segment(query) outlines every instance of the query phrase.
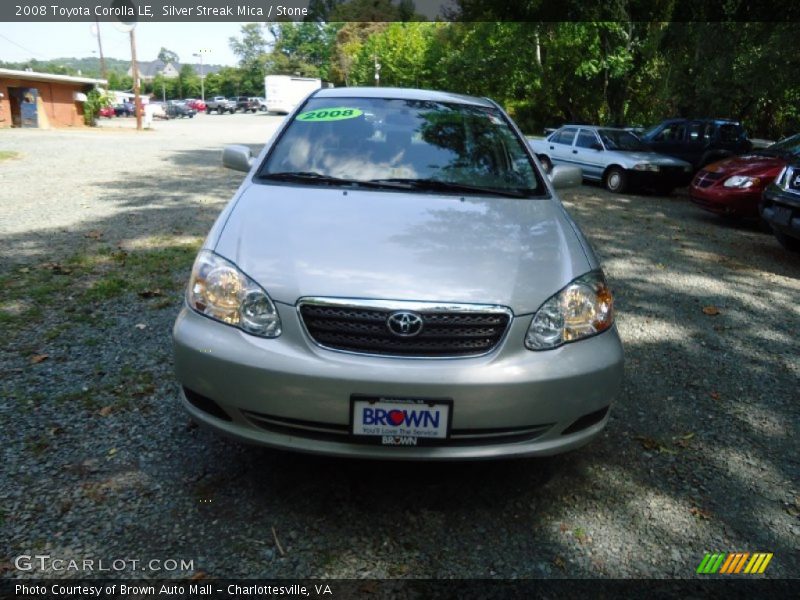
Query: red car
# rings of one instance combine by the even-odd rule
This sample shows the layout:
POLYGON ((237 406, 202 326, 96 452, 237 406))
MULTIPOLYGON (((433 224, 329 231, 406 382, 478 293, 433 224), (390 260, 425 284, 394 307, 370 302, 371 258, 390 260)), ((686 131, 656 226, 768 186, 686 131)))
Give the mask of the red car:
POLYGON ((100 108, 99 113, 99 117, 111 118, 115 116, 115 109, 111 106, 105 106, 100 108))
POLYGON ((204 101, 199 99, 186 99, 185 101, 188 106, 198 112, 204 112, 206 109, 206 105, 204 101))
POLYGON ((780 141, 764 149, 755 150, 743 155, 729 158, 707 165, 696 174, 689 188, 690 197, 693 202, 706 210, 719 214, 750 218, 759 218, 758 206, 765 188, 772 183, 789 161, 800 157, 800 134, 796 134, 780 141))

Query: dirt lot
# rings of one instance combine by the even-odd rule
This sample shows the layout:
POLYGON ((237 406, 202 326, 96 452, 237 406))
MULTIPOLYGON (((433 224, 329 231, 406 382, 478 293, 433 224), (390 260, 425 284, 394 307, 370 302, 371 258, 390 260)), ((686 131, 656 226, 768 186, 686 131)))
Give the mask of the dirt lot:
POLYGON ((0 133, 0 232, 4 249, 0 273, 2 464, 0 485, 0 569, 5 577, 81 574, 14 570, 13 556, 42 553, 61 558, 181 559, 193 562, 187 570, 137 572, 138 577, 189 577, 199 570, 211 576, 278 577, 692 577, 705 552, 774 552, 767 577, 800 577, 798 420, 800 262, 766 233, 701 213, 680 193, 668 198, 630 194, 615 196, 591 186, 564 193, 565 202, 598 251, 617 297, 619 328, 627 353, 626 383, 603 438, 579 451, 557 458, 474 464, 393 464, 325 459, 238 446, 192 426, 176 402, 177 385, 171 374, 170 330, 196 248, 242 177, 219 166, 220 149, 226 143, 262 144, 281 119, 260 115, 212 115, 156 125, 155 130, 136 134, 127 122, 112 121, 96 132, 7 131, 0 133))

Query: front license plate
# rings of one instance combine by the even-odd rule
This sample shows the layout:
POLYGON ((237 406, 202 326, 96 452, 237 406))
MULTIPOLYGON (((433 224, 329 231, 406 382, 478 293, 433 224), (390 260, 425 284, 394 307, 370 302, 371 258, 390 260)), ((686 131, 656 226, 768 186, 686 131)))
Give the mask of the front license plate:
POLYGON ((786 207, 780 206, 774 206, 774 219, 777 224, 785 226, 788 226, 791 219, 792 213, 791 209, 786 207))
POLYGON ((356 436, 367 436, 385 445, 417 445, 417 441, 432 441, 448 439, 452 412, 452 401, 448 399, 417 399, 371 396, 352 396, 351 401, 351 433, 356 436))

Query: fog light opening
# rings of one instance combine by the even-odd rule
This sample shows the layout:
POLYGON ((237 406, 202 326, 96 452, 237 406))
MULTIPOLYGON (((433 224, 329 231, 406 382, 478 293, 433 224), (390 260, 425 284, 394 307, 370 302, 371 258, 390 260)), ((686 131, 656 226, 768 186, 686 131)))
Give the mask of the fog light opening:
POLYGON ((575 421, 564 430, 562 431, 561 435, 566 435, 578 432, 598 423, 604 419, 609 409, 609 405, 599 410, 582 416, 575 421))
POLYGON ((183 389, 185 397, 190 404, 196 408, 219 419, 230 422, 232 419, 217 403, 212 400, 185 387, 183 389))

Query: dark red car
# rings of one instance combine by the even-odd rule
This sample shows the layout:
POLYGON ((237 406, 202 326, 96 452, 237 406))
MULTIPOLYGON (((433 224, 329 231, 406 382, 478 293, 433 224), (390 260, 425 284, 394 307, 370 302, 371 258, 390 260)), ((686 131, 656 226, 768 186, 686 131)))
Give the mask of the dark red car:
POLYGON ((186 99, 185 101, 188 106, 198 112, 204 112, 206 109, 206 104, 203 100, 197 99, 186 99))
POLYGON ((115 112, 113 106, 104 106, 99 109, 99 116, 101 117, 110 118, 115 116, 115 112))
POLYGON ((740 156, 725 159, 706 166, 696 174, 689 188, 690 199, 702 208, 714 213, 749 218, 759 218, 758 206, 765 188, 773 182, 788 162, 800 157, 800 134, 796 134, 780 141, 764 149, 754 150, 740 156))

